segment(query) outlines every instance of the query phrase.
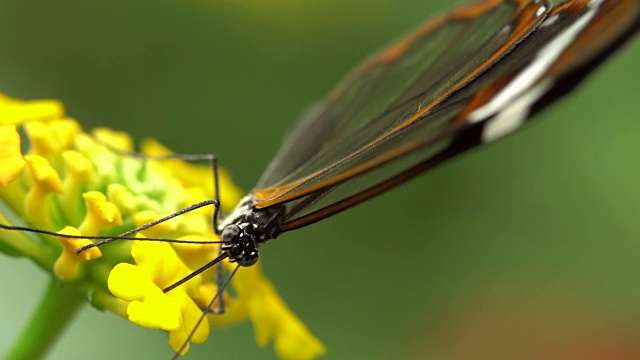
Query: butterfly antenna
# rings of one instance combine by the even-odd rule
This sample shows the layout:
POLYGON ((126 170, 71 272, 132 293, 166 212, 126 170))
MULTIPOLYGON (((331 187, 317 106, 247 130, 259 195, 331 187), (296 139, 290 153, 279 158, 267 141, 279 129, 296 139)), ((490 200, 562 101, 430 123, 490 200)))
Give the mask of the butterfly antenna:
POLYGON ((98 235, 94 236, 88 235, 74 235, 40 229, 21 226, 13 226, 2 224, 0 224, 0 229, 35 233, 59 237, 71 238, 78 239, 99 240, 111 239, 115 238, 123 240, 149 241, 154 242, 180 243, 183 244, 221 244, 225 242, 221 241, 210 241, 188 240, 183 240, 168 238, 144 237, 125 236, 119 235, 115 236, 111 235, 98 235))
POLYGON ((207 314, 209 313, 215 302, 218 298, 221 298, 224 291, 227 287, 234 276, 240 267, 238 264, 229 276, 227 280, 218 289, 216 294, 208 304, 206 308, 203 310, 202 314, 190 332, 187 338, 183 343, 178 351, 174 355, 171 360, 177 360, 180 355, 184 350, 187 346, 194 335, 197 329, 202 323, 207 314))
MULTIPOLYGON (((81 247, 76 250, 76 254, 79 254, 88 249, 101 246, 108 243, 118 240, 123 239, 129 235, 145 230, 163 222, 164 222, 189 212, 206 206, 213 205, 218 209, 219 200, 215 199, 210 200, 206 200, 192 205, 188 207, 175 212, 169 215, 151 222, 142 225, 124 233, 118 236, 108 237, 94 243, 81 247)), ((133 240, 137 240, 135 237, 133 240)))

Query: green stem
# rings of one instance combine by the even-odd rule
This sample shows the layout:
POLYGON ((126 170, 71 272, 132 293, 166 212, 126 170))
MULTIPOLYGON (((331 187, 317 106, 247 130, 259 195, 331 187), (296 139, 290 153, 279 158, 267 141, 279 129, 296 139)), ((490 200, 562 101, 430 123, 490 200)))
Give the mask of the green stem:
POLYGON ((36 242, 24 234, 19 232, 10 230, 9 231, 1 230, 0 245, 12 251, 13 255, 25 256, 30 258, 40 267, 50 272, 56 259, 53 250, 36 242))
POLYGON ((42 358, 64 331, 64 329, 70 322, 81 307, 83 300, 78 294, 72 285, 59 286, 54 279, 48 286, 42 299, 31 319, 17 340, 12 349, 8 353, 5 359, 12 360, 23 359, 25 360, 42 358))
MULTIPOLYGON (((0 230, 0 251, 7 251, 8 255, 19 256, 29 256, 34 262, 45 270, 50 272, 56 259, 55 248, 44 246, 42 242, 36 241, 35 234, 28 234, 12 230, 0 230)), ((0 222, 9 225, 27 226, 23 219, 19 216, 0 199, 0 222)), ((40 239, 46 240, 46 236, 40 239)))

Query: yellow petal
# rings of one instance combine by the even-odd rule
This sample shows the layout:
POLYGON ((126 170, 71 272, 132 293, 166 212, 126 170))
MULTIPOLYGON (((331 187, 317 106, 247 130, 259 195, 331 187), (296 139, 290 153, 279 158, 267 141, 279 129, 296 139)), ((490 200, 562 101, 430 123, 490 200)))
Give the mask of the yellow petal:
MULTIPOLYGON (((91 241, 87 239, 83 239, 60 237, 60 240, 63 246, 62 252, 54 264, 54 274, 60 279, 68 281, 78 278, 79 266, 82 261, 86 261, 98 258, 102 256, 101 251, 97 248, 91 248, 76 256, 76 250, 91 243, 91 241)), ((59 232, 65 234, 78 236, 81 235, 80 231, 75 228, 67 226, 59 232)))
POLYGON ((65 209, 65 217, 72 223, 78 223, 83 219, 85 212, 85 203, 80 195, 86 191, 87 186, 96 182, 94 168, 91 160, 79 152, 72 150, 67 150, 62 153, 62 157, 66 174, 63 180, 64 194, 59 197, 60 206, 65 209))
MULTIPOLYGON (((247 305, 243 298, 239 297, 231 297, 226 291, 224 294, 225 312, 222 314, 209 314, 208 317, 209 321, 212 326, 227 326, 240 323, 248 318, 248 312, 247 305)), ((208 283, 201 286, 200 291, 200 296, 197 300, 198 305, 203 308, 207 307, 216 294, 218 287, 213 283, 208 283)), ((213 308, 217 308, 219 304, 217 300, 213 305, 213 308)))
MULTIPOLYGON (((169 244, 138 241, 132 246, 132 253, 137 265, 125 264, 119 264, 112 270, 108 281, 110 291, 117 297, 131 302, 127 310, 130 321, 146 327, 160 328, 170 332, 170 344, 177 352, 200 319, 202 312, 188 293, 189 288, 198 289, 201 278, 201 274, 192 280, 196 283, 187 282, 165 294, 162 289, 178 280, 191 271, 180 260, 169 244)), ((204 342, 208 336, 209 330, 208 321, 205 317, 190 341, 197 342, 204 342)))
POLYGON ((277 354, 284 359, 298 359, 303 360, 312 359, 322 355, 326 352, 324 345, 317 339, 297 316, 288 308, 271 283, 263 275, 258 265, 248 268, 243 268, 238 271, 233 281, 233 285, 238 294, 238 298, 243 298, 247 303, 248 313, 254 325, 257 343, 262 346, 266 346, 270 341, 274 341, 277 354))
MULTIPOLYGON (((208 338, 210 329, 207 317, 202 318, 202 322, 198 323, 202 316, 202 310, 194 303, 192 299, 183 294, 176 294, 181 299, 182 309, 182 321, 180 327, 170 333, 169 343, 173 350, 178 352, 182 346, 187 341, 195 343, 203 343, 208 338), (189 340, 189 336, 196 325, 197 327, 191 338, 189 340)), ((189 346, 188 343, 181 353, 183 356, 188 351, 189 346)))
POLYGON ((24 200, 24 206, 26 218, 34 225, 43 228, 52 228, 52 221, 49 203, 47 200, 48 195, 53 192, 62 193, 64 189, 63 185, 57 172, 49 163, 46 159, 37 155, 29 155, 24 156, 31 174, 32 184, 27 193, 24 200))
POLYGON ((64 189, 62 182, 57 172, 49 163, 45 158, 37 155, 26 155, 24 157, 31 171, 34 183, 32 188, 35 187, 39 187, 42 191, 47 193, 52 192, 62 193, 64 189))
POLYGON ((139 325, 149 328, 159 328, 167 331, 177 329, 180 323, 180 304, 174 300, 166 296, 151 280, 147 272, 139 267, 131 264, 122 263, 115 266, 111 272, 108 279, 108 285, 109 289, 113 295, 130 303, 127 309, 129 320, 139 325))
POLYGON ((141 326, 149 328, 156 328, 168 331, 178 329, 180 325, 180 308, 179 304, 171 298, 166 296, 149 296, 143 301, 135 301, 131 302, 127 309, 129 320, 141 326))
POLYGON ((249 301, 249 312, 254 324, 257 342, 264 346, 273 338, 275 343, 275 350, 281 358, 289 360, 304 360, 313 359, 324 354, 326 350, 324 346, 291 311, 277 293, 270 282, 262 282, 257 294, 249 301))
POLYGON ((122 215, 129 215, 137 209, 135 197, 126 187, 121 184, 110 184, 107 189, 107 196, 110 202, 112 202, 119 210, 122 215))
POLYGON ((0 124, 5 125, 14 125, 34 120, 49 120, 59 118, 64 116, 64 107, 61 102, 53 100, 39 100, 23 101, 11 98, 0 93, 0 124))
MULTIPOLYGON (((148 229, 144 232, 146 236, 155 237, 165 236, 172 233, 176 230, 176 221, 168 221, 162 222, 148 229)), ((162 217, 155 212, 151 210, 143 210, 133 215, 134 223, 138 226, 152 222, 162 217)))
MULTIPOLYGON (((178 178, 185 187, 195 187, 201 189, 206 188, 207 199, 213 197, 213 178, 211 166, 203 162, 199 165, 184 161, 175 160, 173 161, 167 161, 164 165, 167 169, 171 170, 172 175, 178 178)), ((220 196, 225 211, 231 211, 235 205, 242 197, 244 192, 234 184, 228 172, 223 168, 219 168, 219 181, 221 192, 220 196)), ((143 140, 141 147, 143 153, 150 155, 164 155, 173 154, 172 151, 154 139, 148 139, 143 140)))
POLYGON ((16 126, 0 126, 0 186, 6 186, 15 181, 23 171, 25 164, 21 151, 21 144, 20 137, 15 127, 16 126))
POLYGON ((146 272, 140 268, 138 266, 126 263, 122 263, 115 266, 110 273, 108 280, 108 286, 111 293, 122 300, 128 301, 132 301, 140 299, 144 297, 148 294, 153 295, 158 294, 158 288, 151 280, 146 272))
POLYGON ((51 155, 55 155, 61 150, 56 136, 48 125, 40 121, 31 121, 24 125, 25 132, 29 135, 30 145, 29 153, 49 158, 51 155))
POLYGON ((53 134, 57 137, 57 141, 61 149, 65 150, 70 149, 74 146, 75 139, 78 135, 82 133, 82 129, 80 125, 76 120, 69 118, 64 118, 49 122, 49 126, 53 134))
POLYGON ((106 128, 98 128, 93 130, 93 133, 95 137, 101 144, 105 144, 114 149, 128 152, 133 151, 133 142, 131 138, 128 133, 116 131, 106 128))
POLYGON ((68 171, 66 179, 70 179, 73 180, 74 184, 86 184, 95 182, 95 179, 93 165, 89 159, 80 152, 72 150, 67 150, 62 153, 62 157, 64 161, 65 167, 68 171))
POLYGON ((53 121, 31 121, 24 124, 24 129, 30 140, 30 146, 29 153, 39 155, 51 159, 57 156, 59 152, 71 149, 75 142, 76 137, 80 134, 82 130, 79 124, 75 121, 71 119, 57 119, 53 121))
POLYGON ((102 227, 106 226, 121 225, 122 223, 122 218, 120 213, 115 205, 107 200, 105 195, 97 191, 91 191, 83 194, 86 204, 87 212, 83 221, 79 227, 82 232, 87 235, 97 235, 102 227))
MULTIPOLYGON (((172 245, 172 247, 180 257, 185 264, 191 268, 196 269, 214 259, 218 254, 219 245, 215 244, 180 243, 176 243, 172 245)), ((197 235, 189 235, 177 237, 178 240, 195 242, 216 241, 220 241, 217 237, 211 233, 201 233, 197 235)), ((204 278, 212 278, 216 270, 216 267, 212 267, 204 273, 204 278)))
POLYGON ((292 314, 282 319, 283 324, 281 326, 280 332, 275 339, 275 348, 276 352, 282 359, 289 360, 307 360, 314 359, 326 353, 326 348, 319 339, 312 334, 307 328, 295 315, 292 314))

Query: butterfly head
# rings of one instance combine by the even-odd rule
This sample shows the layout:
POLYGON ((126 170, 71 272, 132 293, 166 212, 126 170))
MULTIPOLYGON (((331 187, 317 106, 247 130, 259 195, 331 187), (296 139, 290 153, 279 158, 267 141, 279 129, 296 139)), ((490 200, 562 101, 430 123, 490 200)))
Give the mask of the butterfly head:
POLYGON ((225 227, 221 235, 223 243, 222 247, 222 251, 226 252, 229 256, 229 262, 236 263, 241 266, 253 266, 259 259, 258 244, 255 237, 248 231, 246 226, 241 226, 246 224, 231 224, 225 227))
POLYGON ((239 216, 234 216, 229 223, 226 220, 221 234, 222 246, 222 251, 227 253, 230 262, 234 262, 242 266, 252 266, 258 261, 259 255, 258 249, 261 244, 276 237, 279 233, 279 226, 282 222, 284 215, 284 207, 275 207, 264 209, 256 209, 250 206, 246 206, 244 211, 241 211, 239 216))

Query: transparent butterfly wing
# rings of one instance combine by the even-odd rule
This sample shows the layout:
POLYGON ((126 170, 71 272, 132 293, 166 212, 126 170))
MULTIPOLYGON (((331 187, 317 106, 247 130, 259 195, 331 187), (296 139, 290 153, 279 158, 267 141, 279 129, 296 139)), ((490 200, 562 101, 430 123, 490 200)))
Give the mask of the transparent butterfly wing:
MULTIPOLYGON (((553 54, 556 44, 562 45, 562 51, 536 75, 536 80, 527 86, 521 94, 513 94, 512 102, 528 97, 530 91, 544 82, 551 84, 544 88, 546 92, 531 107, 527 116, 554 101, 577 85, 586 75, 608 57, 611 53, 636 32, 640 22, 640 2, 636 0, 581 1, 568 1, 554 9, 543 24, 499 62, 425 112, 416 109, 409 115, 404 114, 405 107, 385 110, 381 117, 389 116, 388 123, 401 116, 406 125, 397 127, 364 151, 337 160, 317 175, 309 176, 291 188, 281 187, 275 198, 258 201, 255 207, 272 202, 287 206, 287 219, 281 231, 290 230, 313 222, 354 205, 460 153, 482 143, 483 128, 495 113, 481 121, 469 122, 470 114, 489 103, 515 79, 533 68, 532 64, 540 64, 539 60, 553 54), (566 42, 567 34, 571 35, 570 42, 566 42)), ((324 121, 334 124, 344 120, 321 118, 305 123, 322 126, 324 121)), ((418 97, 406 103, 418 108, 422 106, 418 97)), ((302 159, 302 173, 307 167, 307 157, 302 159)))
MULTIPOLYGON (((449 95, 479 75, 539 24, 550 5, 541 1, 486 1, 481 3, 460 8, 429 22, 387 50, 373 57, 349 76, 326 99, 307 114, 289 137, 259 182, 255 190, 258 200, 275 203, 295 194, 313 191, 315 185, 327 186, 326 180, 337 182, 336 175, 345 173, 346 169, 355 169, 367 159, 375 158, 380 152, 379 141, 418 119, 418 112, 426 113, 449 95)), ((439 124, 428 121, 420 121, 420 131, 434 132, 439 124)))

